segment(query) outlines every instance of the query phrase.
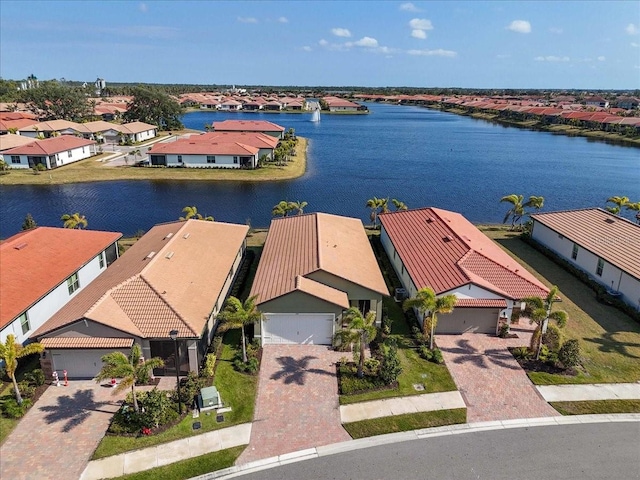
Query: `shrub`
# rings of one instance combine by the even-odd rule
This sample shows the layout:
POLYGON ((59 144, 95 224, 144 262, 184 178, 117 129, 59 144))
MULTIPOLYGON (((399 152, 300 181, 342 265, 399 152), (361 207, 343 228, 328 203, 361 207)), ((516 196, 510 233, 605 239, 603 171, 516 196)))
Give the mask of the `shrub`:
POLYGON ((580 348, 578 340, 574 339, 570 339, 563 344, 558 353, 558 358, 559 360, 565 368, 569 368, 577 366, 580 362, 580 348))
POLYGON ((433 357, 433 353, 431 349, 426 345, 421 345, 418 349, 418 353, 420 357, 428 361, 431 361, 433 357))
POLYGON ((218 335, 217 335, 213 337, 212 345, 210 351, 217 355, 219 352, 220 348, 222 344, 223 337, 218 335))
POLYGON ((546 362, 548 358, 550 351, 549 353, 549 349, 546 345, 542 344, 540 348, 539 359, 544 362, 546 362))
MULTIPOLYGON (((185 379, 184 377, 180 383, 180 401, 186 405, 191 405, 199 394, 202 387, 204 387, 204 381, 202 378, 198 377, 196 373, 190 371, 185 379)), ((174 392, 174 398, 177 402, 177 392, 174 392)))
POLYGON ((36 369, 31 372, 25 374, 23 379, 27 381, 31 384, 37 387, 43 385, 45 382, 45 375, 41 369, 36 369))
POLYGON ((204 376, 211 378, 214 376, 215 370, 216 356, 214 353, 210 353, 206 355, 205 365, 204 368, 202 372, 204 376))
POLYGON ((252 374, 257 372, 259 369, 259 362, 257 358, 249 358, 247 362, 243 362, 241 357, 235 359, 233 363, 235 369, 242 373, 248 373, 252 374))
POLYGON ((399 358, 397 354, 397 347, 394 345, 386 345, 381 345, 382 359, 380 371, 380 377, 387 385, 395 382, 402 371, 399 358))
POLYGON ((18 404, 15 398, 10 398, 3 402, 2 406, 2 410, 5 416, 15 419, 20 418, 23 416, 31 405, 31 401, 28 399, 24 399, 22 405, 18 404))
POLYGON ((510 325, 507 323, 502 323, 499 330, 499 337, 502 338, 506 338, 509 334, 510 329, 510 325))
POLYGON ((379 360, 375 358, 369 358, 365 360, 364 365, 364 371, 365 375, 372 376, 377 376, 379 372, 380 367, 380 363, 381 364, 379 360))
POLYGON ((440 349, 435 348, 432 352, 433 354, 432 361, 435 363, 440 364, 444 363, 444 360, 441 352, 440 349))
POLYGON ((512 353, 515 358, 518 359, 525 359, 529 358, 530 354, 529 348, 527 347, 522 346, 520 347, 516 347, 512 349, 512 353))
POLYGON ((160 391, 155 388, 147 392, 138 392, 137 396, 140 412, 136 413, 132 406, 132 396, 130 392, 127 396, 125 403, 116 413, 109 428, 109 432, 117 434, 129 433, 138 433, 145 429, 151 429, 169 423, 178 417, 175 405, 165 391, 160 391))
POLYGON ((424 334, 421 329, 417 326, 414 325, 411 330, 412 331, 412 335, 414 339, 418 345, 425 345, 429 343, 429 336, 424 334))
POLYGON ((547 347, 550 352, 558 352, 561 346, 562 342, 562 334, 560 330, 556 325, 549 323, 547 327, 547 332, 544 334, 542 339, 543 345, 547 347))
MULTIPOLYGON (((22 397, 26 399, 29 399, 33 397, 35 393, 36 387, 29 384, 29 382, 25 380, 22 381, 17 383, 22 397)), ((15 395, 15 390, 12 390, 14 395, 15 395)))
POLYGON ((141 369, 137 372, 136 377, 136 384, 141 385, 147 385, 151 383, 151 372, 148 370, 146 370, 141 369))

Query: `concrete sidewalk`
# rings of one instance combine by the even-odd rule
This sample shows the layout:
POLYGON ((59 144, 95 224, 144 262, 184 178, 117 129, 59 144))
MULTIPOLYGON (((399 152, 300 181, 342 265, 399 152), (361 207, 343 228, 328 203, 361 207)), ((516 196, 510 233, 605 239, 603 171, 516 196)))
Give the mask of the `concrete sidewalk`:
POLYGON ((580 385, 576 384, 537 386, 536 387, 539 392, 547 402, 576 401, 603 400, 640 400, 640 382, 636 383, 587 384, 580 385))
POLYGON ((342 423, 349 423, 364 420, 405 414, 462 408, 466 408, 465 402, 458 391, 443 392, 385 399, 340 406, 340 414, 342 423))
POLYGON ((146 470, 217 451, 248 444, 250 439, 251 431, 251 423, 246 423, 223 429, 217 430, 175 441, 104 458, 89 462, 79 480, 96 480, 106 478, 112 478, 146 470))

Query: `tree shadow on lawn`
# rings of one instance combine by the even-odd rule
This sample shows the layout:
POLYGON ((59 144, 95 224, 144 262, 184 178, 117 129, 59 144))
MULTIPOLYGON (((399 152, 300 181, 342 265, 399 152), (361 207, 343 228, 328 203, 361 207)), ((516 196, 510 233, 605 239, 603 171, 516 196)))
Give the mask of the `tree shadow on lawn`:
POLYGON ((85 390, 78 390, 72 396, 66 395, 59 396, 57 399, 58 405, 43 406, 38 409, 47 413, 44 418, 46 423, 50 424, 52 423, 66 421, 61 431, 68 433, 88 419, 92 411, 106 413, 112 415, 114 411, 100 409, 107 405, 114 405, 110 402, 103 401, 97 402, 94 399, 94 392, 90 389, 85 390))
POLYGON ((602 352, 607 353, 617 353, 624 356, 633 358, 640 359, 640 356, 634 354, 629 351, 629 348, 633 348, 640 349, 640 343, 627 342, 615 339, 615 333, 606 332, 601 337, 591 338, 584 338, 584 342, 589 342, 598 345, 598 349, 602 352))
POLYGON ((332 373, 323 369, 309 368, 309 364, 311 360, 317 359, 317 357, 308 355, 301 358, 296 358, 289 356, 279 357, 275 360, 283 367, 280 370, 271 375, 271 380, 280 380, 284 378, 284 384, 293 384, 304 385, 308 373, 324 375, 335 375, 332 373))

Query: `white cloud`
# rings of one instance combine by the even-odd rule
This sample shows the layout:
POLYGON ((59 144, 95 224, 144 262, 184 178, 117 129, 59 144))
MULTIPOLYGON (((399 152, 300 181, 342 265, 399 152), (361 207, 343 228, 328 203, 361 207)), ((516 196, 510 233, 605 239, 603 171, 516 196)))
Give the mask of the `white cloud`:
POLYGON ((148 11, 148 7, 146 3, 140 3, 139 6, 139 11, 143 13, 146 13, 148 11))
POLYGON ((410 19, 409 25, 412 29, 417 30, 432 30, 433 26, 430 20, 426 19, 423 19, 415 18, 411 20, 410 19))
POLYGON ((534 57, 536 58, 534 60, 538 61, 557 62, 569 62, 570 58, 567 56, 561 56, 563 57, 550 55, 551 56, 542 56, 534 57))
POLYGON ((604 56, 598 56, 597 59, 599 61, 605 61, 606 59, 606 57, 604 56))
POLYGON ((304 46, 303 45, 302 50, 309 52, 312 51, 312 48, 309 46, 304 46))
POLYGON ((640 44, 639 44, 635 42, 631 42, 630 45, 635 48, 636 48, 640 47, 640 44))
POLYGON ((326 46, 330 43, 327 40, 323 39, 322 39, 318 42, 320 46, 326 46))
POLYGON ((249 23, 254 24, 258 23, 258 20, 254 17, 237 17, 237 20, 242 23, 249 23))
POLYGON ((507 28, 508 29, 518 33, 523 33, 527 34, 531 32, 531 25, 529 21, 523 20, 513 20, 507 28))
POLYGON ((373 48, 378 47, 378 41, 374 38, 366 36, 361 39, 353 43, 354 45, 364 47, 373 48))
POLYGON ((287 17, 282 16, 277 19, 277 21, 280 23, 287 23, 290 21, 287 18, 287 17))
POLYGON ((333 28, 331 31, 333 35, 340 37, 351 37, 351 33, 348 29, 344 28, 333 28))
POLYGON ((630 35, 637 35, 639 32, 640 34, 640 29, 635 24, 631 23, 625 28, 625 31, 630 35))
POLYGON ((558 34, 562 34, 564 29, 556 27, 552 27, 548 29, 551 33, 558 34))
POLYGON ((449 50, 440 49, 430 50, 408 50, 406 54, 417 56, 439 56, 452 58, 457 56, 457 52, 449 50))
POLYGON ((412 30, 411 35, 412 37, 420 39, 426 39, 427 37, 427 35, 425 31, 424 30, 416 29, 414 30, 412 30))
POLYGON ((407 2, 400 5, 399 9, 402 11, 413 12, 420 12, 421 10, 412 3, 411 2, 407 2))

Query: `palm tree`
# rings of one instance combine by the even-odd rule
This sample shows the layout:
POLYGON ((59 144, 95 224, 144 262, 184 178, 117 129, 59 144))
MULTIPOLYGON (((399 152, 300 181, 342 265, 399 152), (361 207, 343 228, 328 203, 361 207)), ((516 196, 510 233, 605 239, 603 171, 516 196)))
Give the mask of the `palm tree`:
POLYGON ((407 205, 403 202, 396 199, 392 199, 392 203, 397 211, 403 211, 408 209, 407 205))
POLYGON ((366 346, 377 336, 377 328, 375 327, 376 315, 376 311, 370 311, 365 315, 356 307, 352 307, 347 310, 343 316, 343 320, 348 322, 348 326, 336 333, 336 337, 346 343, 356 343, 359 354, 357 373, 358 378, 363 378, 366 346))
POLYGON ((289 202, 289 209, 292 211, 296 211, 297 216, 298 215, 302 215, 304 213, 304 209, 308 204, 308 202, 304 201, 299 201, 295 202, 289 202))
POLYGON ((243 361, 247 363, 246 344, 244 327, 256 323, 262 319, 262 313, 257 309, 256 304, 257 294, 242 302, 236 297, 230 296, 225 303, 225 307, 218 315, 219 324, 218 329, 221 333, 231 329, 241 329, 242 349, 243 361))
POLYGON ((640 201, 638 202, 633 202, 635 203, 630 202, 625 205, 625 210, 636 211, 635 218, 638 224, 640 224, 640 201))
POLYGON ((141 152, 140 149, 135 149, 130 152, 130 154, 134 156, 134 160, 139 156, 141 156, 141 152))
POLYGON ((8 334, 4 344, 0 344, 0 360, 4 361, 6 372, 9 377, 12 381, 14 388, 16 400, 21 405, 23 402, 15 376, 18 362, 19 359, 36 353, 41 353, 44 349, 43 345, 39 343, 31 343, 23 347, 23 346, 15 341, 15 336, 12 334, 8 334))
POLYGON ((214 221, 214 218, 211 216, 204 216, 199 213, 196 206, 185 206, 181 211, 186 215, 179 217, 179 220, 187 220, 192 219, 210 221, 214 221))
POLYGON ((281 201, 272 208, 272 216, 279 216, 286 217, 288 214, 292 209, 291 204, 293 202, 289 202, 282 200, 284 201, 281 201))
POLYGON ((619 214, 622 208, 626 206, 629 202, 629 198, 625 196, 614 196, 607 199, 607 203, 613 203, 615 206, 605 206, 606 210, 614 214, 619 214))
POLYGON ((377 225, 377 219, 379 213, 384 213, 388 212, 388 199, 384 198, 373 197, 367 201, 366 206, 371 209, 370 218, 374 229, 377 225))
POLYGON ((416 309, 423 314, 423 334, 426 335, 429 331, 430 349, 434 349, 434 332, 437 325, 437 315, 450 313, 453 311, 457 298, 454 294, 450 294, 438 297, 430 287, 426 287, 419 290, 415 297, 405 300, 402 307, 405 311, 412 308, 416 309))
POLYGON ((80 214, 77 212, 72 214, 66 214, 62 215, 61 219, 63 222, 63 228, 78 229, 87 228, 88 222, 85 216, 80 214))
POLYGON ((531 351, 536 351, 536 360, 539 358, 542 341, 542 335, 546 330, 548 323, 550 319, 554 320, 560 328, 564 327, 568 319, 568 314, 561 310, 551 311, 554 302, 560 301, 558 294, 558 287, 554 285, 550 290, 546 298, 534 297, 528 297, 521 300, 525 303, 525 308, 519 312, 520 317, 528 317, 531 324, 536 323, 537 325, 532 335, 530 346, 531 351))
POLYGON ((530 196, 528 201, 524 203, 524 196, 522 195, 511 194, 501 198, 500 202, 512 203, 512 207, 507 212, 502 223, 506 223, 511 217, 511 230, 515 230, 516 226, 516 223, 519 223, 521 229, 522 218, 529 214, 524 209, 528 207, 533 207, 536 211, 542 208, 544 204, 544 197, 540 196, 530 196))
POLYGON ((159 368, 164 366, 164 361, 157 357, 146 360, 143 358, 140 345, 135 343, 132 347, 128 358, 124 353, 117 351, 102 356, 102 361, 104 365, 96 377, 96 382, 114 378, 122 379, 115 389, 113 393, 117 393, 131 387, 134 411, 139 412, 135 387, 138 378, 148 376, 148 372, 154 368, 159 368))

